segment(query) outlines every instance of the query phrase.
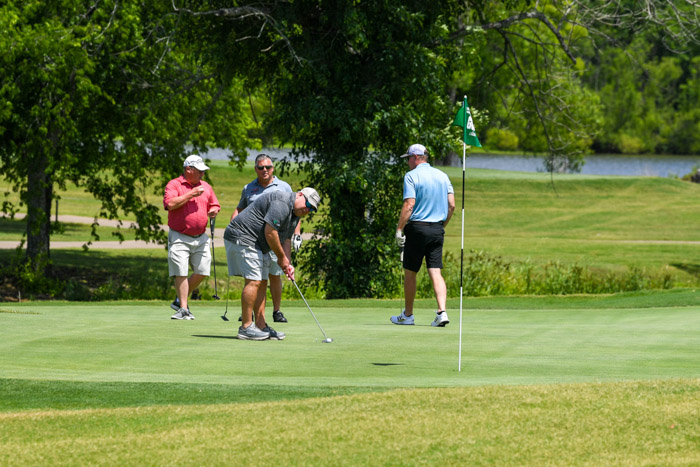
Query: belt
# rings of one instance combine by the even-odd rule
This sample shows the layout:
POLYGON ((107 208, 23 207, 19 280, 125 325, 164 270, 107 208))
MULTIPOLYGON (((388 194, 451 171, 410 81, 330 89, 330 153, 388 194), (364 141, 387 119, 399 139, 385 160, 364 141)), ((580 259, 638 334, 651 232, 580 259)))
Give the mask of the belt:
POLYGON ((432 222, 414 221, 410 221, 407 223, 411 224, 425 226, 429 226, 439 224, 439 225, 443 225, 444 221, 432 222))
POLYGON ((179 234, 186 236, 190 238, 198 238, 202 236, 206 231, 196 236, 192 236, 178 231, 179 234))

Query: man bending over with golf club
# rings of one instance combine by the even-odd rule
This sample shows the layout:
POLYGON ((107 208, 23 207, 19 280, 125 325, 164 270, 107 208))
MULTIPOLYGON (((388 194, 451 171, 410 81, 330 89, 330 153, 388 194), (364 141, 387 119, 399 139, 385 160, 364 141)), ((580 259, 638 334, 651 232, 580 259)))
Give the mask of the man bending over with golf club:
MULTIPOLYGON (((274 175, 274 166, 270 157, 266 154, 259 154, 255 160, 255 167, 257 178, 244 187, 237 207, 232 214, 232 220, 264 193, 275 191, 292 192, 290 185, 274 175)), ((281 300, 283 288, 282 277, 283 272, 276 263, 277 258, 273 250, 269 252, 271 260, 268 279, 273 305, 273 321, 286 323, 287 320, 281 310, 281 300)), ((291 243, 297 252, 303 242, 300 234, 300 225, 297 225, 291 243)))
POLYGON ((277 263, 288 278, 294 280, 294 267, 290 264, 291 250, 291 238, 301 218, 317 210, 320 200, 318 193, 312 188, 307 187, 296 193, 289 193, 275 191, 263 194, 232 220, 225 230, 224 239, 227 256, 229 275, 241 276, 245 280, 241 299, 242 309, 242 321, 237 338, 247 340, 285 339, 284 333, 275 331, 265 321, 263 310, 270 264, 270 251, 274 251, 277 257, 277 263))
POLYGON ((405 278, 404 283, 405 307, 400 315, 391 317, 391 322, 398 325, 414 325, 413 308, 417 284, 417 274, 425 257, 427 270, 433 286, 437 303, 436 317, 430 325, 441 328, 450 323, 446 311, 446 285, 441 273, 442 265, 442 252, 445 229, 454 212, 455 206, 454 191, 448 176, 443 172, 430 166, 427 162, 428 152, 423 145, 415 144, 410 146, 405 154, 400 158, 407 158, 410 171, 404 176, 403 201, 396 232, 396 240, 399 247, 404 248, 403 263, 405 278))
POLYGON ((170 319, 185 320, 193 320, 195 316, 189 311, 188 300, 190 291, 195 289, 203 280, 210 275, 211 257, 209 246, 209 238, 206 231, 210 218, 215 218, 221 207, 210 185, 201 179, 208 168, 199 155, 190 155, 183 163, 183 175, 169 181, 165 188, 164 206, 168 213, 168 257, 169 275, 174 278, 177 297, 170 307, 177 311, 170 319), (188 270, 191 263, 193 273, 188 277, 188 270))

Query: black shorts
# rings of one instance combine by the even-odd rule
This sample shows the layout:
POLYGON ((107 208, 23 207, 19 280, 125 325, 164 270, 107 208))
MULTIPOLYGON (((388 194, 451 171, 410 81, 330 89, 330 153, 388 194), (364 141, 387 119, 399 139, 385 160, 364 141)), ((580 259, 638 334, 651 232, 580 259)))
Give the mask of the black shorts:
POLYGON ((444 228, 442 223, 434 223, 430 224, 416 223, 409 222, 404 228, 404 232, 406 239, 404 253, 403 267, 411 271, 416 272, 420 270, 424 257, 426 259, 426 268, 437 268, 442 269, 442 252, 444 240, 444 228))

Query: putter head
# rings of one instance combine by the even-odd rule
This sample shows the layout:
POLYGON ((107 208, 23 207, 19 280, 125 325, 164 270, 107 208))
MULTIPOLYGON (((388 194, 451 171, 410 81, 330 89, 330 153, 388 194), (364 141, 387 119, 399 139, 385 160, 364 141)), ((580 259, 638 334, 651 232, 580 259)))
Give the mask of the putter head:
POLYGON ((323 340, 322 339, 322 343, 332 343, 333 341, 333 339, 331 338, 327 338, 323 340))
POLYGON ((222 314, 221 319, 225 321, 229 321, 229 320, 224 314, 223 316, 222 314))
POLYGON ((220 300, 220 297, 218 295, 214 294, 213 297, 215 300, 220 300))

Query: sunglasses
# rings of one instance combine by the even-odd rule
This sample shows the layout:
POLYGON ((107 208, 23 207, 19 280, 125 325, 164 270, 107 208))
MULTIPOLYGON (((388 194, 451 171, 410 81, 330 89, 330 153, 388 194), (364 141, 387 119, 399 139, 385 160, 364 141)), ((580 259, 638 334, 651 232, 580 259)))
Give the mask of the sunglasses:
POLYGON ((266 165, 262 166, 262 165, 260 166, 256 166, 256 169, 259 170, 265 170, 263 169, 271 170, 273 169, 273 165, 266 165))
POLYGON ((312 205, 311 205, 306 197, 307 196, 304 196, 305 200, 305 204, 307 208, 308 208, 310 212, 315 212, 318 210, 312 205))

